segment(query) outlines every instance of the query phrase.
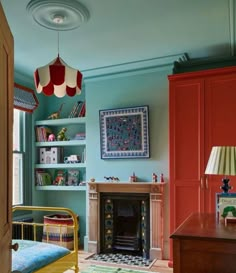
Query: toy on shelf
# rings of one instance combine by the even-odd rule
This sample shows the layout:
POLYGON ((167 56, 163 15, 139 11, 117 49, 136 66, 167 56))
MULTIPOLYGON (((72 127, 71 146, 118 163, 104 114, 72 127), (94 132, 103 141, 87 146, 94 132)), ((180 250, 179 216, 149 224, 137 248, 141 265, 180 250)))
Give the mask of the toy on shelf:
POLYGON ((59 109, 58 110, 58 111, 51 113, 48 117, 48 119, 59 119, 60 118, 60 114, 62 110, 62 108, 65 103, 62 103, 59 109))
POLYGON ((65 185, 67 176, 67 171, 65 170, 56 170, 55 174, 55 178, 53 182, 53 186, 54 185, 62 186, 65 185))
POLYGON ((72 155, 64 157, 64 163, 68 164, 69 163, 80 163, 81 161, 80 156, 78 155, 72 155))
POLYGON ((137 182, 137 177, 133 171, 133 175, 129 177, 129 182, 137 182))
POLYGON ((55 139, 56 139, 54 134, 50 134, 48 137, 48 141, 51 142, 51 141, 55 141, 55 139))
POLYGON ((164 180, 164 176, 162 172, 161 175, 160 182, 162 182, 163 184, 164 180))
POLYGON ((67 130, 67 128, 63 127, 59 132, 57 135, 57 141, 67 141, 68 139, 65 134, 67 130))
POLYGON ((152 173, 152 182, 157 182, 158 181, 158 177, 156 173, 152 173))
POLYGON ((105 177, 106 181, 113 182, 118 182, 119 180, 119 178, 117 177, 112 176, 108 177, 104 176, 104 179, 105 177))

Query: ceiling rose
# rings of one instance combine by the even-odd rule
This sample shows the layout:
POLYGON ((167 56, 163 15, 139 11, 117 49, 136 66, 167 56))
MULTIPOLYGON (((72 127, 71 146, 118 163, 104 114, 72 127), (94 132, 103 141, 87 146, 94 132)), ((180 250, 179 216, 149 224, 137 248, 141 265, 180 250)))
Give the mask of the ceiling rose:
POLYGON ((26 8, 28 12, 37 23, 43 27, 54 30, 66 31, 67 30, 72 30, 78 27, 89 19, 89 13, 87 9, 82 4, 75 0, 31 0, 28 4, 26 8))

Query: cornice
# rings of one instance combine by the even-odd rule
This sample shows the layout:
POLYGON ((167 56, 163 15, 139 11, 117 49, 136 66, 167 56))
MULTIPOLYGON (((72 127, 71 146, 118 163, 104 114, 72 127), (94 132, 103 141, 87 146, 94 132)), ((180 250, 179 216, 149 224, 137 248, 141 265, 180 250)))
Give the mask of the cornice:
POLYGON ((174 61, 184 61, 188 59, 186 53, 180 53, 182 54, 177 54, 165 56, 149 59, 142 60, 126 63, 115 65, 86 70, 82 71, 83 75, 85 81, 92 81, 100 79, 120 77, 120 76, 129 75, 133 75, 142 73, 147 72, 155 71, 164 67, 171 66, 173 66, 174 61))
MULTIPOLYGON (((174 61, 184 61, 188 59, 186 53, 180 53, 182 54, 177 54, 148 59, 115 65, 114 65, 86 70, 82 70, 81 72, 83 75, 84 82, 99 80, 103 79, 119 77, 127 75, 134 75, 142 73, 149 73, 153 71, 156 71, 164 67, 173 66, 174 61)), ((25 75, 15 70, 15 81, 20 84, 26 85, 32 88, 34 86, 33 73, 31 78, 25 75)))

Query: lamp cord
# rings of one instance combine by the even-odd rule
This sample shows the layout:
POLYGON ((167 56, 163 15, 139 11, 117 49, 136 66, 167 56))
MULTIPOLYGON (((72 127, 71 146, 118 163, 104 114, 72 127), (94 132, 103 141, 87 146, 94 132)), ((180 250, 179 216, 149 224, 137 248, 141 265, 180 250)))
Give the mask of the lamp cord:
POLYGON ((58 53, 58 58, 59 56, 59 32, 58 30, 58 33, 57 37, 58 35, 57 39, 58 37, 57 41, 58 53))

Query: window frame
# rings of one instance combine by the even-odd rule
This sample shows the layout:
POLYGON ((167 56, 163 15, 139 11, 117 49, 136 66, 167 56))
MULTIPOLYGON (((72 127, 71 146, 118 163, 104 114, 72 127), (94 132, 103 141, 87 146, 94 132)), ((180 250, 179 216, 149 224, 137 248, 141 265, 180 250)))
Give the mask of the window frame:
MULTIPOLYGON (((18 109, 14 108, 14 110, 20 111, 19 122, 19 150, 13 150, 13 154, 22 154, 22 195, 23 193, 22 203, 18 204, 12 204, 15 205, 31 205, 32 203, 32 186, 29 181, 32 181, 32 164, 31 166, 32 158, 32 153, 30 153, 31 148, 32 136, 31 127, 32 119, 31 115, 25 112, 18 109)), ((13 190, 14 192, 14 187, 13 190)))

